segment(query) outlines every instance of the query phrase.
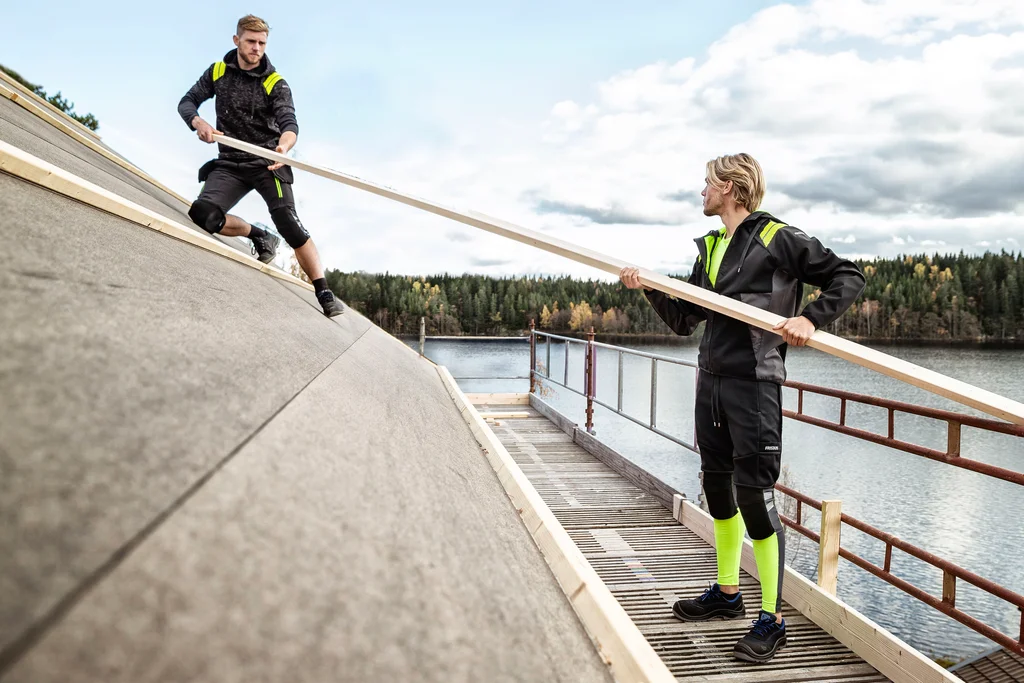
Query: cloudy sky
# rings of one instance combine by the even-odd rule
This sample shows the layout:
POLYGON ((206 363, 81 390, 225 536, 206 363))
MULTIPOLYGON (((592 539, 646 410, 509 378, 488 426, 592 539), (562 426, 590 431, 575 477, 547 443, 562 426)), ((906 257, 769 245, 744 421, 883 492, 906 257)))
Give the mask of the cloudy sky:
MULTIPOLYGON (((759 158, 768 178, 768 194, 762 207, 851 257, 939 251, 1019 250, 1024 244, 1024 4, 1019 0, 828 0, 782 4, 752 0, 717 2, 590 1, 491 3, 469 2, 287 3, 258 2, 141 8, 130 2, 93 2, 86 16, 72 3, 25 3, 4 10, 6 31, 0 61, 50 90, 59 89, 100 119, 104 140, 185 196, 197 194, 196 169, 215 152, 190 134, 175 112, 178 100, 207 66, 227 52, 237 17, 252 10, 272 24, 268 54, 294 90, 300 127, 298 157, 460 208, 477 210, 665 272, 687 272, 696 253, 692 238, 718 226, 698 209, 706 160, 742 150, 759 158)), ((331 268, 416 274, 469 271, 492 274, 565 273, 594 277, 598 271, 300 172, 296 187, 299 211, 331 268)), ((255 193, 235 210, 245 218, 269 220, 255 193)), ((200 112, 212 120, 212 102, 200 112)))

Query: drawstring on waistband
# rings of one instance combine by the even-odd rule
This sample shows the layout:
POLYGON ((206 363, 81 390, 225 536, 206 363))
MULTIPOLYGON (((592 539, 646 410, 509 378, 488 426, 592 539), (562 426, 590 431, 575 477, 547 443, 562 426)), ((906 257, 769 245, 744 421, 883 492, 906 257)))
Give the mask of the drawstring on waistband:
POLYGON ((713 425, 716 427, 721 427, 720 412, 720 377, 717 375, 713 375, 712 415, 713 425))

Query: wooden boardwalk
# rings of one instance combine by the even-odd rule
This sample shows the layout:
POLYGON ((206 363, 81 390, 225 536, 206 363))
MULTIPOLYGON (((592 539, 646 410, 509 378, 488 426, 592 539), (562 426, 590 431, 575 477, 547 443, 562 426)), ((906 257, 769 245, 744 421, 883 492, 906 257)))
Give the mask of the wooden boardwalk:
POLYGON ((741 585, 748 610, 748 619, 687 624, 672 617, 671 606, 678 599, 697 595, 717 578, 714 548, 677 521, 661 501, 640 489, 578 445, 570 436, 528 405, 478 405, 478 410, 600 577, 674 675, 680 680, 767 682, 840 681, 846 683, 874 683, 890 680, 807 618, 785 604, 789 644, 768 664, 757 665, 736 660, 732 655, 733 644, 746 633, 760 606, 759 582, 742 572, 741 585))

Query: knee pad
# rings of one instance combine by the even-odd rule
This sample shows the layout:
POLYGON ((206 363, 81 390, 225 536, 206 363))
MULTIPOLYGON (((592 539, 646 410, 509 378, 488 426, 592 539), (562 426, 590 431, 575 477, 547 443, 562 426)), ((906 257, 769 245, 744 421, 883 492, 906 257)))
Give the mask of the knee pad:
POLYGON ((190 219, 198 226, 202 228, 211 234, 219 233, 223 229, 226 219, 225 212, 213 203, 206 200, 199 199, 193 202, 188 212, 190 219))
POLYGON ((709 472, 702 473, 704 495, 709 512, 714 519, 723 520, 731 519, 737 513, 737 505, 734 498, 732 476, 728 474, 709 472))
POLYGON ((762 540, 768 538, 774 533, 779 532, 781 536, 782 526, 774 502, 774 488, 763 489, 754 487, 738 486, 736 492, 737 503, 742 515, 747 530, 752 540, 762 540))
POLYGON ((310 237, 301 223, 293 207, 283 207, 271 211, 271 217, 278 231, 292 249, 296 249, 302 246, 308 241, 310 237))

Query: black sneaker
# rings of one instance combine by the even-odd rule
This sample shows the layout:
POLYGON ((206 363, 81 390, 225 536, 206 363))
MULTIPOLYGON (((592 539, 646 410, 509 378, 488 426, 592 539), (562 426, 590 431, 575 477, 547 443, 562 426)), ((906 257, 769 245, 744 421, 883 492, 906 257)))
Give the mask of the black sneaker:
POLYGON ((345 312, 343 303, 336 298, 330 290, 325 290, 317 294, 317 298, 323 309, 325 315, 330 318, 340 315, 345 312))
POLYGON ((266 233, 266 237, 254 237, 250 238, 252 242, 254 255, 263 263, 270 263, 275 258, 277 248, 280 243, 280 238, 276 235, 272 233, 264 226, 255 222, 254 225, 263 229, 266 233))
POLYGON ((738 659, 751 662, 762 663, 770 661, 779 649, 787 643, 785 621, 776 622, 775 615, 761 610, 758 620, 752 622, 753 626, 748 634, 738 641, 734 648, 734 656, 738 659))
POLYGON ((679 600, 672 606, 673 614, 678 618, 684 621, 703 621, 718 617, 725 618, 739 618, 744 616, 745 610, 741 592, 730 597, 721 591, 719 584, 715 583, 700 596, 694 599, 679 600))

